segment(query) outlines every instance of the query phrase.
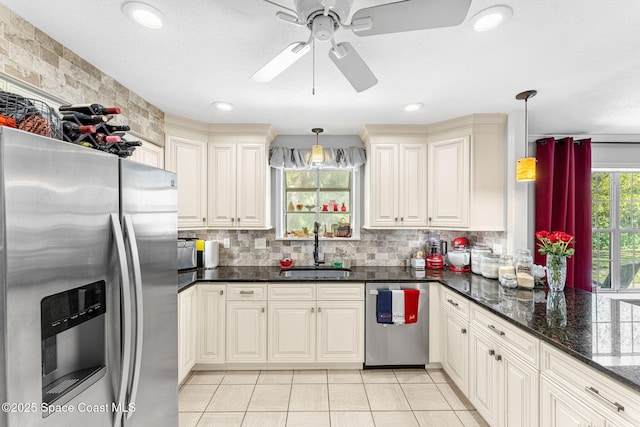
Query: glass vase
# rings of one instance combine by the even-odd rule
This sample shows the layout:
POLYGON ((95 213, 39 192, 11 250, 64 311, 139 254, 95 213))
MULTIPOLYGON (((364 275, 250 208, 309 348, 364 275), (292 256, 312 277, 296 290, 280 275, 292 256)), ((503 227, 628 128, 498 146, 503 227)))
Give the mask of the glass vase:
POLYGON ((567 258, 564 256, 548 254, 546 259, 547 275, 547 281, 550 291, 563 291, 566 280, 566 268, 567 258))
POLYGON ((567 323, 567 309, 565 296, 563 292, 554 291, 550 291, 547 296, 546 307, 546 319, 548 327, 555 328, 566 327, 567 323))

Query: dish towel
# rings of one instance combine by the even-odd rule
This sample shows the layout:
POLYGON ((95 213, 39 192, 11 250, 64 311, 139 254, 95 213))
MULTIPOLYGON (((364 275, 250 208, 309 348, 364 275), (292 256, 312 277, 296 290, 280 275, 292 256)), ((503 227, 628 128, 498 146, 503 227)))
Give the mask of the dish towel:
POLYGON ((404 292, 405 316, 405 323, 407 324, 416 323, 418 316, 418 305, 420 293, 420 290, 416 289, 405 289, 404 292))
POLYGON ((377 304, 376 311, 377 323, 385 323, 389 324, 393 323, 392 318, 392 294, 390 290, 386 289, 378 289, 377 304))
POLYGON ((405 324, 405 311, 404 290, 392 290, 392 319, 394 324, 405 324))

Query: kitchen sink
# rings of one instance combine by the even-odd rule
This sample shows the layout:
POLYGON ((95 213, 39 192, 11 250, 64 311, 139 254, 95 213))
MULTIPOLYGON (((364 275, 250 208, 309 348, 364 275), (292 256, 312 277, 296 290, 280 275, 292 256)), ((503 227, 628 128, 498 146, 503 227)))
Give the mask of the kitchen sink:
POLYGON ((281 275, 286 278, 299 279, 335 279, 346 278, 351 275, 351 270, 346 268, 318 267, 311 266, 307 267, 302 266, 300 267, 293 267, 288 269, 284 269, 281 271, 281 275))

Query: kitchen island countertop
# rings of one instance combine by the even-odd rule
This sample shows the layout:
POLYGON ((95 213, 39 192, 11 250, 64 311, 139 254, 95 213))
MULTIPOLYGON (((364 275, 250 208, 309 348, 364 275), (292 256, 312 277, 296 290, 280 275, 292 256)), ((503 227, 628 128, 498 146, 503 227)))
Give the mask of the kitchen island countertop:
MULTIPOLYGON (((640 393, 640 343, 633 343, 633 333, 628 330, 640 316, 640 300, 612 298, 602 293, 591 293, 566 287, 564 292, 554 297, 554 302, 566 309, 566 315, 561 311, 547 313, 547 300, 549 293, 546 288, 518 289, 514 295, 505 295, 497 281, 470 273, 458 273, 445 270, 431 270, 419 271, 403 267, 353 267, 350 277, 326 280, 333 282, 400 282, 437 281, 511 323, 640 393)), ((298 282, 310 280, 286 278, 282 275, 279 267, 221 267, 209 270, 196 269, 196 282, 298 282)))

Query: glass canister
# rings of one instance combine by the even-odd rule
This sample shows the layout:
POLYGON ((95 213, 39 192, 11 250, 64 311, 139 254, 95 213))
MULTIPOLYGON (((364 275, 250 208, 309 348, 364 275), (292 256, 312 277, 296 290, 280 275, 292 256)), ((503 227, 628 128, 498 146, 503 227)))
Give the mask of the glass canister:
POLYGON ((489 254, 492 252, 488 245, 482 244, 475 244, 471 249, 471 269, 473 273, 478 274, 482 274, 481 267, 481 262, 483 254, 489 254))
POLYGON ((519 286, 528 288, 532 288, 534 285, 534 278, 532 273, 533 265, 533 258, 529 249, 519 249, 517 253, 515 264, 515 268, 517 281, 519 286))
POLYGON ((505 275, 513 275, 515 280, 515 267, 512 255, 503 255, 500 257, 498 273, 498 278, 501 284, 502 284, 505 275))
POLYGON ((492 279, 498 279, 499 275, 499 267, 500 255, 489 253, 482 255, 481 268, 481 272, 482 276, 492 279))

